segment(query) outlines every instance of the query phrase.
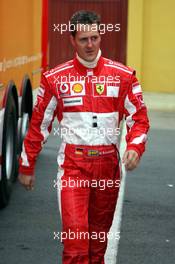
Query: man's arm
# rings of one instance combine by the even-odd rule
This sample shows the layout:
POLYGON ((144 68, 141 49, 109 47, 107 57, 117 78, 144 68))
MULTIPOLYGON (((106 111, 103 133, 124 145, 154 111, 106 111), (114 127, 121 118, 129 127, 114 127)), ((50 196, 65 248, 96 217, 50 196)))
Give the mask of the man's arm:
POLYGON ((141 87, 139 84, 137 79, 134 74, 133 74, 131 78, 131 82, 129 86, 128 93, 125 99, 124 105, 126 120, 127 129, 127 133, 126 137, 127 147, 123 157, 123 161, 127 170, 131 170, 137 167, 137 166, 142 155, 145 150, 145 144, 147 140, 147 135, 149 128, 149 122, 147 114, 147 109, 144 103, 142 93, 141 87))
POLYGON ((56 113, 57 104, 57 100, 52 92, 46 79, 43 74, 37 97, 37 101, 34 108, 28 132, 24 140, 23 145, 21 156, 19 160, 19 176, 18 178, 21 184, 29 190, 33 189, 34 183, 34 168, 37 157, 49 135, 51 130, 52 124, 54 118, 56 113))

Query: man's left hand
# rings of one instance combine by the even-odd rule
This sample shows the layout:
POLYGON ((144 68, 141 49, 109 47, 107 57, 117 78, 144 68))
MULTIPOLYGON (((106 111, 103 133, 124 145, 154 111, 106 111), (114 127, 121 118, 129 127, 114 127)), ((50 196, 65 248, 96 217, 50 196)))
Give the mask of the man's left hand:
POLYGON ((131 170, 135 169, 138 165, 140 158, 139 160, 139 156, 138 153, 134 150, 128 150, 127 152, 126 150, 123 156, 122 161, 125 165, 126 170, 131 170))

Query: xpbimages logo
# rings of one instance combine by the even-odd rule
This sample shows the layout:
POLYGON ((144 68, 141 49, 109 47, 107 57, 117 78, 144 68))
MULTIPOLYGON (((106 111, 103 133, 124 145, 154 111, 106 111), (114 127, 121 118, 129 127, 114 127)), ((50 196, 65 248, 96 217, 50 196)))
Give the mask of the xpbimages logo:
MULTIPOLYGON (((63 139, 76 135, 78 135, 82 137, 90 137, 92 132, 92 129, 88 128, 84 128, 76 127, 78 128, 60 127, 60 126, 56 128, 54 126, 53 132, 54 136, 56 135, 62 138, 63 139)), ((103 139, 106 138, 110 139, 113 136, 119 136, 120 134, 120 128, 116 127, 117 128, 113 128, 107 127, 108 128, 102 127, 101 127, 97 130, 93 131, 93 135, 103 139)))
POLYGON ((96 24, 95 23, 91 25, 87 24, 79 24, 75 25, 70 23, 70 21, 69 20, 68 24, 63 23, 61 24, 53 24, 53 31, 56 32, 60 32, 58 33, 62 34, 68 31, 70 32, 77 31, 90 31, 90 30, 95 32, 98 31, 101 33, 99 34, 105 34, 106 32, 110 32, 114 31, 116 32, 120 31, 121 28, 120 23, 114 24, 109 23, 107 24, 104 23, 96 24))
POLYGON ((54 188, 56 188, 59 190, 61 190, 65 188, 71 189, 78 188, 97 188, 102 191, 106 189, 107 188, 109 189, 120 188, 120 180, 118 179, 113 180, 111 179, 100 179, 98 180, 94 179, 90 180, 86 179, 87 180, 81 179, 80 180, 77 176, 77 179, 72 179, 70 178, 66 179, 62 179, 58 178, 57 180, 54 180, 54 188))
POLYGON ((98 232, 92 231, 91 233, 87 231, 85 232, 77 230, 76 232, 72 231, 70 229, 66 232, 67 231, 59 232, 54 232, 54 240, 59 240, 62 242, 65 240, 76 240, 74 239, 83 240, 100 240, 98 241, 102 243, 105 242, 108 238, 108 240, 113 239, 119 240, 120 238, 120 231, 116 231, 115 233, 108 231, 110 232, 106 232, 108 233, 102 231, 97 233, 98 232))

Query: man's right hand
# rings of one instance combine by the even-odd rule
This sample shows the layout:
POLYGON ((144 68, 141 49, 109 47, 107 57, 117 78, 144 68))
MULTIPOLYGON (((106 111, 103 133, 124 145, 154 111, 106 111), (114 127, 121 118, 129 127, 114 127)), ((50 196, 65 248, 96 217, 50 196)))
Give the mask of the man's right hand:
POLYGON ((19 174, 18 177, 19 182, 27 189, 25 190, 33 190, 34 188, 35 176, 33 175, 29 175, 19 174))

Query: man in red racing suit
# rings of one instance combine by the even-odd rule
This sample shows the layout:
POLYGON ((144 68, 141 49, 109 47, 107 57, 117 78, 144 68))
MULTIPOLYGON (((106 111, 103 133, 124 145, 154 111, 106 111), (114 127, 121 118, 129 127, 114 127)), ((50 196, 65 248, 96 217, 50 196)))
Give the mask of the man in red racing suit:
MULTIPOLYGON (((126 138, 127 146, 123 159, 127 170, 131 170, 136 167, 144 151, 149 125, 146 108, 143 101, 141 88, 135 75, 134 70, 121 64, 102 57, 100 49, 100 35, 98 31, 93 31, 91 27, 97 20, 96 14, 86 11, 91 20, 87 22, 89 29, 77 30, 71 37, 71 41, 77 53, 74 59, 63 64, 43 74, 29 130, 24 140, 22 153, 20 158, 19 181, 28 189, 32 189, 34 182, 34 167, 36 159, 51 130, 54 118, 59 112, 60 126, 59 132, 62 139, 58 157, 58 172, 57 183, 62 223, 62 232, 67 235, 62 240, 64 244, 63 259, 63 264, 73 264, 104 263, 104 256, 107 245, 108 234, 112 221, 117 200, 120 181, 120 169, 118 149, 119 129, 121 121, 125 115, 127 127, 127 134, 126 138), (104 233, 104 240, 100 239, 104 233)), ((74 15, 79 24, 84 23, 82 19, 83 15, 81 10, 74 15)))

